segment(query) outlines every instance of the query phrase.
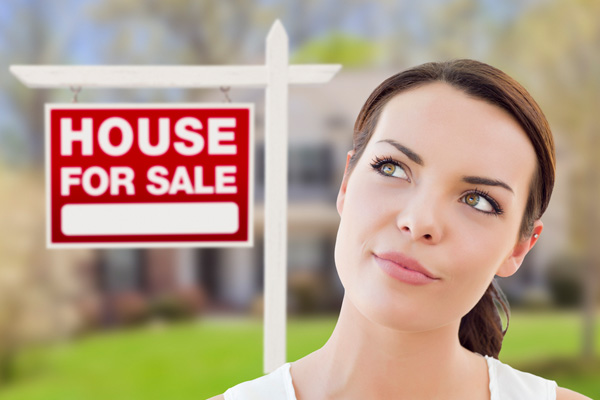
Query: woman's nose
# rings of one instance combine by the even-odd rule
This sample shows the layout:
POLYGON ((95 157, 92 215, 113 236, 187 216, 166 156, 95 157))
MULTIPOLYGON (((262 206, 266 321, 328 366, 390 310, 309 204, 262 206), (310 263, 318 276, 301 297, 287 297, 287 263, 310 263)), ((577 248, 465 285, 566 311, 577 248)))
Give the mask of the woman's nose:
POLYGON ((433 194, 423 192, 412 197, 402 208, 397 216, 397 226, 404 234, 409 235, 412 240, 422 242, 428 244, 436 244, 441 240, 443 233, 443 226, 441 204, 433 194))

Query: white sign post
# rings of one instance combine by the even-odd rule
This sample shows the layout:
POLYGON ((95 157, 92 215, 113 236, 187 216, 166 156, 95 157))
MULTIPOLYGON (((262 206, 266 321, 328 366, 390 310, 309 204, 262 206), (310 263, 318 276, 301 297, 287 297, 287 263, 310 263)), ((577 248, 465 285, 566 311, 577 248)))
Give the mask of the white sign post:
POLYGON ((265 299, 264 322, 264 373, 270 372, 286 362, 287 212, 287 142, 288 84, 315 84, 328 82, 340 69, 341 65, 289 65, 287 33, 280 21, 275 21, 266 39, 266 64, 254 66, 42 66, 12 65, 9 70, 27 86, 33 88, 73 88, 161 88, 238 87, 266 87, 265 122, 265 280, 264 285, 265 299))

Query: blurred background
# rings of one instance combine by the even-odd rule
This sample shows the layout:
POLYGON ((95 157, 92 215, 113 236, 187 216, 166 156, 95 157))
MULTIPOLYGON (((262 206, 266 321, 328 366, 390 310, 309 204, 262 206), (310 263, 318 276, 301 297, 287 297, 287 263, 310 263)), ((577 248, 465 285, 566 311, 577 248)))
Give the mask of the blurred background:
MULTIPOLYGON (((256 107, 255 246, 249 249, 173 249, 45 250, 43 105, 47 102, 71 102, 74 94, 70 90, 28 89, 9 73, 10 64, 58 65, 208 65, 263 64, 265 55, 265 37, 274 21, 279 18, 289 33, 291 63, 341 63, 344 68, 329 84, 290 88, 289 147, 288 360, 292 361, 322 346, 333 328, 343 292, 335 271, 333 250, 338 218, 334 205, 355 118, 369 92, 387 76, 422 62, 469 57, 493 64, 519 80, 539 102, 552 126, 557 146, 557 182, 541 239, 516 275, 500 281, 514 309, 500 359, 514 366, 541 375, 594 398, 600 398, 600 328, 598 308, 600 295, 600 2, 594 0, 404 0, 368 2, 354 0, 252 1, 170 0, 2 0, 0 10, 0 399, 195 399, 213 396, 241 381, 259 376, 262 371, 262 296, 264 165, 264 89, 233 89, 228 93, 234 102, 254 102, 256 107)), ((223 102, 226 97, 218 90, 104 90, 82 88, 79 102, 223 102)))

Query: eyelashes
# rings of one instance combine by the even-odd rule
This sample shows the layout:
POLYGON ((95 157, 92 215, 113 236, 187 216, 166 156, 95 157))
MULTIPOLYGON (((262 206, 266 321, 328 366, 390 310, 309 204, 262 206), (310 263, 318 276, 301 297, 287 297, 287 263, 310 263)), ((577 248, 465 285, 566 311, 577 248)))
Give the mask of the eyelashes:
POLYGON ((476 188, 476 189, 471 191, 467 193, 461 197, 461 201, 470 206, 476 210, 488 215, 492 215, 497 216, 502 215, 504 211, 498 202, 491 197, 488 192, 483 191, 476 188))
POLYGON ((380 157, 375 157, 371 163, 371 167, 377 172, 383 176, 392 177, 403 179, 409 182, 411 181, 404 166, 399 162, 390 157, 378 158, 380 157))
MULTIPOLYGON (((498 216, 503 214, 504 210, 500 205, 488 192, 476 188, 473 190, 469 190, 460 197, 460 202, 464 203, 475 210, 486 215, 498 216)), ((388 177, 398 178, 408 182, 412 182, 408 174, 410 170, 400 162, 389 156, 381 158, 376 156, 370 163, 371 167, 379 174, 388 177)))

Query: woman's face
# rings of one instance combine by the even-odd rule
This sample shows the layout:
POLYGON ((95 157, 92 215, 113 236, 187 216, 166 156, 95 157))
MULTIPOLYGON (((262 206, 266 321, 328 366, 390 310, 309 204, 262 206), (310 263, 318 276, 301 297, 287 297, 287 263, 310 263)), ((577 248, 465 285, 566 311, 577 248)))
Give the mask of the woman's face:
MULTIPOLYGON (((495 275, 508 276, 515 272, 536 239, 519 240, 519 229, 536 163, 535 152, 521 126, 504 110, 478 99, 469 96, 445 83, 435 82, 401 93, 390 100, 384 107, 373 135, 351 173, 345 175, 338 197, 337 207, 341 217, 335 252, 337 269, 346 291, 346 300, 372 321, 404 331, 421 331, 434 329, 459 321, 479 300, 495 275)), ((540 233, 542 226, 538 220, 533 232, 540 233)))

